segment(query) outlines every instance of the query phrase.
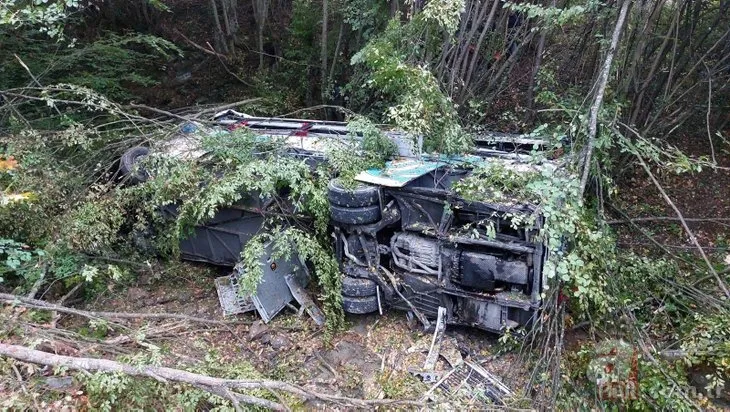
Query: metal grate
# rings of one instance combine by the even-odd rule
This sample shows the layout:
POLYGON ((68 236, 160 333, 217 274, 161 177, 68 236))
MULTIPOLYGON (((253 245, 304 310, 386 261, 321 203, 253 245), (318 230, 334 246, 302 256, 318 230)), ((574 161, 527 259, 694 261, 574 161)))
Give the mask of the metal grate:
POLYGON ((237 272, 235 272, 228 276, 219 277, 215 279, 215 284, 218 296, 223 312, 224 316, 229 316, 254 310, 255 308, 250 298, 240 296, 239 287, 237 280, 237 272))
POLYGON ((465 361, 447 374, 436 386, 437 390, 445 394, 452 399, 467 403, 481 402, 482 403, 492 403, 498 405, 504 405, 504 399, 512 396, 512 392, 496 377, 479 365, 469 361, 465 361))

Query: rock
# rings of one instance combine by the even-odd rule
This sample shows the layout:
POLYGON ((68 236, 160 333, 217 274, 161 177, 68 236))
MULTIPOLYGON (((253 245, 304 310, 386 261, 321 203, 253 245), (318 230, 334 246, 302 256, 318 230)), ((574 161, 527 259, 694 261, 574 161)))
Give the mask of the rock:
POLYGON ((258 320, 252 324, 249 330, 249 340, 253 341, 258 339, 262 340, 262 342, 266 343, 270 341, 270 337, 268 335, 271 329, 267 325, 260 320, 258 320))
POLYGON ((55 376, 46 377, 43 381, 43 384, 50 389, 55 390, 64 390, 70 388, 73 384, 73 378, 70 376, 61 376, 59 377, 55 376))
POLYGON ((277 350, 289 347, 291 345, 291 341, 286 337, 282 335, 277 334, 270 340, 270 344, 272 348, 277 350))
POLYGON ((145 299, 149 297, 149 292, 143 289, 135 287, 130 287, 127 292, 127 295, 130 301, 140 301, 145 299))

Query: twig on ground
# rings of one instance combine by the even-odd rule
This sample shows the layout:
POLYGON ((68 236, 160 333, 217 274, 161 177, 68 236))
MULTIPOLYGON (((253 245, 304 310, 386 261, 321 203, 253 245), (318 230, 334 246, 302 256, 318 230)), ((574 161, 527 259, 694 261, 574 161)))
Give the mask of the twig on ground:
MULTIPOLYGON (((84 282, 79 282, 67 293, 58 300, 57 305, 63 305, 66 301, 68 299, 76 293, 80 289, 84 282)), ((59 313, 54 310, 52 317, 51 327, 55 328, 60 317, 59 313)))
POLYGON ((334 367, 327 362, 319 353, 315 352, 314 353, 315 356, 322 365, 325 368, 332 374, 335 379, 339 379, 339 375, 334 367))
POLYGON ((12 364, 12 368, 14 372, 24 394, 32 399, 32 401, 37 410, 42 410, 41 406, 40 406, 35 398, 28 391, 23 379, 22 375, 15 364, 12 364))
POLYGON ((30 299, 10 294, 0 293, 0 300, 10 304, 15 304, 36 309, 41 309, 76 315, 88 318, 105 319, 177 319, 206 324, 226 325, 231 322, 202 318, 181 314, 159 313, 140 313, 118 312, 106 312, 88 311, 66 307, 50 303, 42 300, 30 299))

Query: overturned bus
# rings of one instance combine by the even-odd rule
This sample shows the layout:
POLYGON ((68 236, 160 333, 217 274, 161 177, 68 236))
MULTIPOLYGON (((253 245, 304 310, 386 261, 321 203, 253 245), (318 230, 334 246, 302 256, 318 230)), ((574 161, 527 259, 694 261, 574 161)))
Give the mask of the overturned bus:
MULTIPOLYGON (((335 177, 328 185, 331 231, 334 249, 342 274, 342 298, 344 311, 353 314, 381 313, 388 308, 406 310, 427 327, 436 319, 440 306, 446 310, 446 323, 473 327, 497 333, 509 328, 529 325, 540 307, 546 251, 538 235, 543 222, 536 204, 513 202, 503 204, 464 199, 455 192, 454 185, 471 175, 475 164, 496 163, 518 172, 530 169, 530 157, 525 152, 545 145, 545 141, 529 136, 488 133, 476 137, 476 149, 472 155, 453 158, 438 156, 414 156, 403 141, 406 137, 401 133, 386 133, 396 144, 400 154, 381 169, 364 170, 356 176, 356 186, 344 185, 335 177), (529 225, 513 222, 516 216, 532 216, 529 225)), ((196 227, 192 235, 180 243, 182 258, 236 268, 230 276, 216 281, 225 313, 238 313, 256 309, 266 322, 295 299, 303 306, 310 306, 311 300, 301 294, 309 276, 305 262, 275 262, 269 249, 263 258, 264 278, 255 295, 242 297, 236 282, 242 274, 239 263, 245 244, 263 228, 268 201, 253 194, 234 205, 220 209, 212 219, 196 227)), ((220 131, 244 127, 259 135, 290 136, 290 155, 317 162, 326 160, 315 142, 322 137, 351 138, 345 123, 252 117, 229 110, 215 116, 220 131)), ((136 147, 125 153, 120 164, 121 172, 136 180, 143 180, 145 175, 133 164, 150 152, 148 148, 136 147)), ((196 125, 189 124, 182 126, 183 133, 195 134, 196 125)), ((166 213, 175 214, 174 208, 169 208, 166 213)))

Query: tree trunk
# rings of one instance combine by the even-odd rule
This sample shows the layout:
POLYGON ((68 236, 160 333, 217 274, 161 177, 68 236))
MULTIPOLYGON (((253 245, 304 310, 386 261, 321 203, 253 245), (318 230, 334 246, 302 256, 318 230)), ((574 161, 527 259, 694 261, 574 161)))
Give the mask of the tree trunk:
MULTIPOLYGON (((541 67, 547 32, 545 29, 541 34, 538 43, 534 65, 527 93, 527 122, 530 123, 534 120, 535 116, 534 108, 535 104, 534 97, 534 90, 538 74, 541 67)), ((556 7, 556 0, 552 0, 551 6, 556 7)))
POLYGON ((229 53, 227 41, 226 43, 225 38, 225 34, 221 24, 217 5, 215 0, 211 0, 210 2, 216 29, 215 38, 215 43, 221 50, 225 54, 229 53))
POLYGON ((321 94, 323 103, 326 103, 327 99, 328 79, 327 75, 328 47, 327 45, 328 41, 328 0, 323 0, 322 7, 322 19, 321 42, 321 94))
POLYGON ((580 198, 582 199, 585 191, 591 166, 591 157, 596 145, 597 127, 599 111, 601 107, 608 81, 613 61, 629 7, 631 4, 631 0, 624 0, 613 33, 610 47, 606 55, 605 60, 597 81, 597 90, 590 111, 588 137, 586 147, 583 151, 583 155, 581 161, 582 175, 580 185, 580 198))
POLYGON ((264 29, 268 16, 269 0, 254 0, 252 6, 253 4, 254 19, 256 23, 257 33, 257 49, 259 60, 259 71, 264 70, 264 29))

